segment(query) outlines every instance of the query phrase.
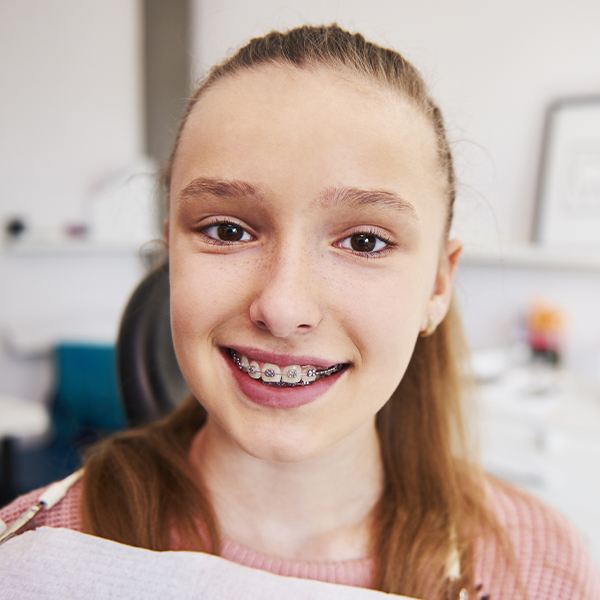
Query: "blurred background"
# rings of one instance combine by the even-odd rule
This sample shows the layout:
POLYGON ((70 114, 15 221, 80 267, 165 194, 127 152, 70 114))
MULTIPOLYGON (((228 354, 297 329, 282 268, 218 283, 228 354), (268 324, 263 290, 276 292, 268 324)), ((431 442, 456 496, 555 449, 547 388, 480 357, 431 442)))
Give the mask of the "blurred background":
POLYGON ((479 385, 475 393, 485 468, 535 493, 567 515, 585 537, 600 567, 600 483, 594 474, 600 461, 600 66, 600 4, 595 0, 565 2, 457 0, 451 3, 395 0, 352 1, 130 0, 0 0, 0 222, 2 230, 0 253, 0 437, 2 441, 0 488, 2 501, 67 474, 77 466, 80 452, 93 440, 127 425, 115 375, 115 339, 125 302, 152 262, 156 247, 147 242, 159 238, 162 209, 156 176, 168 156, 185 99, 205 70, 252 36, 305 23, 337 23, 400 51, 420 69, 445 115, 457 166, 459 185, 455 231, 466 243, 458 276, 457 295, 479 385))

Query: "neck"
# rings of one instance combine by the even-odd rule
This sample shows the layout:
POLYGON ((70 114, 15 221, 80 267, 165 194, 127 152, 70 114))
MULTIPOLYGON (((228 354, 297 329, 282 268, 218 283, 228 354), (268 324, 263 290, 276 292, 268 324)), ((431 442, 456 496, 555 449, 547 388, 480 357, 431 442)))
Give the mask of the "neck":
POLYGON ((192 462, 209 494, 224 536, 261 553, 282 558, 305 560, 348 560, 366 557, 369 553, 372 510, 381 495, 383 477, 378 439, 374 422, 354 432, 346 438, 323 451, 320 455, 296 462, 271 462, 248 454, 209 421, 195 439, 191 449, 192 462))

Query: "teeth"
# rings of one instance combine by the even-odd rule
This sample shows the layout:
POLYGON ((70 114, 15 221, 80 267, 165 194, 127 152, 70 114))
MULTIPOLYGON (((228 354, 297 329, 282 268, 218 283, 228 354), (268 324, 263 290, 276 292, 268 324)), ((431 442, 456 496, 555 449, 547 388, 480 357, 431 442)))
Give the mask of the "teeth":
POLYGON ((269 363, 265 363, 262 368, 262 381, 272 383, 277 383, 281 381, 281 371, 279 366, 274 364, 269 363))
POLYGON ((250 361, 247 368, 247 372, 250 377, 254 379, 260 379, 261 377, 261 372, 259 363, 255 361, 250 361))
POLYGON ((287 383, 297 383, 301 381, 302 375, 302 370, 300 365, 292 365, 284 368, 281 375, 281 381, 287 383))
POLYGON ((326 369, 318 370, 316 374, 319 376, 328 376, 335 373, 339 371, 343 366, 342 364, 338 364, 330 367, 326 369))
POLYGON ((245 356, 231 351, 231 355, 235 364, 252 378, 256 380, 261 380, 267 384, 284 386, 303 385, 307 385, 322 377, 336 373, 343 368, 344 364, 338 364, 324 369, 320 369, 311 365, 301 366, 296 364, 282 367, 278 365, 270 363, 261 364, 254 360, 250 360, 245 356))
POLYGON ((302 368, 301 378, 303 382, 310 383, 316 380, 316 368, 312 366, 306 366, 302 368))

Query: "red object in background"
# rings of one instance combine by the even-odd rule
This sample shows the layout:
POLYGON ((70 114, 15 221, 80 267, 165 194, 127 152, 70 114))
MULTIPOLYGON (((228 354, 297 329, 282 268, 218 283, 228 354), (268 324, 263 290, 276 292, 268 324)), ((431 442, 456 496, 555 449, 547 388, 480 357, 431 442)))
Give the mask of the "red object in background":
POLYGON ((541 357, 554 364, 560 363, 562 341, 564 329, 564 319, 563 312, 559 309, 544 302, 536 301, 532 306, 529 311, 526 322, 527 330, 527 342, 531 350, 534 357, 541 357))

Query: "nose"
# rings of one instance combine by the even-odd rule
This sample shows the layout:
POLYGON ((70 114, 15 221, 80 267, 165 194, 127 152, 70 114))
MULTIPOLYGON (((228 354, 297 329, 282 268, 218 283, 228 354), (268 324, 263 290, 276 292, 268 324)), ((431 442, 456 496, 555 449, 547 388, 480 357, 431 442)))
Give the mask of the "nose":
POLYGON ((256 326, 279 338, 285 338, 307 333, 315 329, 323 319, 316 282, 315 273, 308 254, 299 248, 295 249, 289 247, 284 250, 276 251, 268 260, 257 284, 257 288, 250 305, 250 318, 256 326))

